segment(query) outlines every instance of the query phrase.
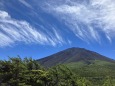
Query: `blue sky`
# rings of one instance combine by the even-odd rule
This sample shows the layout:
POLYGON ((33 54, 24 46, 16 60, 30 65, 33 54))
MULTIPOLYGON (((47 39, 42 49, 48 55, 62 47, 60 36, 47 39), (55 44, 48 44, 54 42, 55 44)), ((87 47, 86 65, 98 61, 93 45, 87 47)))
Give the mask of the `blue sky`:
POLYGON ((9 55, 10 57, 20 55, 22 58, 27 57, 33 57, 34 59, 38 59, 52 54, 71 47, 79 47, 94 51, 106 56, 111 57, 109 58, 115 59, 115 15, 115 1, 113 0, 0 0, 0 59, 7 59, 9 55))

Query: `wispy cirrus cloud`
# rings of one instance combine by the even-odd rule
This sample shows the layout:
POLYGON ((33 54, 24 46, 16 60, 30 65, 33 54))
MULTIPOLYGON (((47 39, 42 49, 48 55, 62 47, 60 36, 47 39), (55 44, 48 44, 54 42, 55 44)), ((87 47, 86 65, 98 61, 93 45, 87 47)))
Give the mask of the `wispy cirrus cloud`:
POLYGON ((97 42, 101 43, 101 41, 105 38, 110 41, 111 43, 115 36, 115 10, 115 1, 113 0, 54 0, 45 0, 39 1, 35 0, 31 1, 32 4, 26 0, 17 0, 22 4, 23 4, 22 8, 28 7, 31 10, 26 10, 25 14, 24 15, 23 10, 16 8, 14 12, 14 14, 17 15, 22 12, 23 16, 22 14, 23 19, 17 20, 10 16, 10 14, 5 11, 9 9, 7 7, 11 8, 14 8, 13 7, 10 2, 6 8, 5 6, 5 2, 4 0, 0 2, 0 7, 1 7, 5 8, 4 9, 0 11, 0 47, 5 46, 11 46, 14 44, 19 43, 19 42, 28 44, 30 43, 34 43, 44 45, 50 45, 55 46, 59 44, 61 45, 66 42, 70 44, 74 41, 70 39, 70 34, 74 35, 82 40, 87 42, 88 43, 97 41, 97 42), (63 24, 62 28, 55 22, 56 21, 49 18, 48 20, 49 15, 53 17, 58 20, 61 25, 63 24), (36 28, 34 25, 30 24, 32 23, 36 24, 36 28), (63 26, 65 26, 68 28, 63 28, 63 26), (17 12, 18 9, 18 13, 15 13, 16 11, 17 12), (48 16, 45 14, 47 12, 48 16), (54 23, 49 21, 54 21, 54 23), (43 16, 41 14, 44 13, 43 16), (31 22, 29 21, 27 20, 31 20, 31 22), (60 33, 64 33, 63 35, 60 33))
POLYGON ((53 35, 49 34, 47 34, 38 29, 37 29, 32 26, 27 22, 22 20, 18 20, 11 18, 11 16, 5 11, 1 11, 0 9, 0 47, 10 46, 14 46, 13 45, 20 42, 28 44, 31 43, 39 44, 44 45, 49 45, 56 46, 58 44, 62 44, 64 42, 59 33, 55 30, 54 29, 54 33, 53 35))
POLYGON ((25 1, 27 0, 19 0, 19 2, 20 2, 27 7, 32 8, 32 6, 27 2, 25 1))
POLYGON ((47 1, 46 4, 42 6, 44 10, 45 10, 49 13, 53 15, 63 23, 65 23, 74 34, 79 38, 87 42, 96 40, 97 42, 101 42, 101 39, 103 39, 102 34, 104 34, 104 37, 108 39, 111 43, 112 41, 112 40, 115 36, 115 15, 115 1, 113 0, 87 0, 89 1, 81 0, 64 0, 66 1, 60 0, 58 2, 58 0, 54 2, 53 0, 49 1, 47 1), (44 7, 45 6, 45 9, 44 7))

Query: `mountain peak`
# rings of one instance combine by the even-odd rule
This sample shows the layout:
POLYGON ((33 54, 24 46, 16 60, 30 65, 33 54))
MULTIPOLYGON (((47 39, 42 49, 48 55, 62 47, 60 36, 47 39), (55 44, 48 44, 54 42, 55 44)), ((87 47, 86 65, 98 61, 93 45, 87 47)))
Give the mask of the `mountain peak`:
POLYGON ((65 50, 76 50, 76 49, 87 50, 84 48, 76 47, 72 47, 65 50))
POLYGON ((58 64, 62 64, 66 63, 77 62, 82 61, 87 62, 93 60, 101 60, 106 61, 113 62, 113 60, 101 55, 97 53, 83 48, 73 47, 71 48, 67 48, 69 49, 64 50, 52 55, 38 60, 38 62, 44 66, 45 66, 49 67, 54 66, 58 64))

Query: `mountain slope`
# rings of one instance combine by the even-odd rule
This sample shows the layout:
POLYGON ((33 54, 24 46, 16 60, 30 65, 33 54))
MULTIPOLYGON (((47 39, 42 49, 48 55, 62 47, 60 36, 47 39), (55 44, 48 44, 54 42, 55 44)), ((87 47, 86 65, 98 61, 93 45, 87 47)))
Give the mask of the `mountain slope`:
POLYGON ((89 64, 92 62, 90 61, 98 60, 110 62, 114 62, 115 61, 111 59, 101 55, 95 52, 87 50, 83 48, 78 48, 72 47, 74 48, 70 48, 65 50, 52 55, 41 59, 37 60, 40 64, 46 67, 49 67, 54 66, 58 64, 64 64, 76 62, 82 62, 80 61, 87 63, 85 64, 89 64))

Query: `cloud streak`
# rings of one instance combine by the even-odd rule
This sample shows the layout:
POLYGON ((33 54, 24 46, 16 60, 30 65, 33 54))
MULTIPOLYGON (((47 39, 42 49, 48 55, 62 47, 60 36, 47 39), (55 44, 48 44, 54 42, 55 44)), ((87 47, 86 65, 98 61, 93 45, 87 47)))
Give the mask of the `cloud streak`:
POLYGON ((44 6, 42 6, 44 10, 53 15, 63 23, 65 23, 74 34, 79 38, 87 42, 96 40, 97 42, 101 42, 101 39, 103 39, 102 34, 103 33, 105 38, 107 38, 111 43, 112 41, 112 40, 115 36, 115 15, 115 1, 113 0, 91 0, 87 1, 83 0, 84 1, 74 0, 68 0, 64 1, 62 0, 53 2, 53 0, 51 1, 47 1, 46 5, 45 3, 45 9, 44 6), (46 9, 47 6, 48 9, 46 9), (58 3, 60 4, 57 4, 58 3))
POLYGON ((0 11, 0 47, 11 46, 12 46, 17 43, 21 42, 22 43, 30 44, 33 43, 44 45, 50 45, 55 46, 59 44, 62 44, 63 42, 63 40, 60 35, 56 30, 54 30, 54 34, 53 35, 47 34, 43 32, 38 29, 37 29, 32 26, 27 22, 22 20, 18 20, 11 18, 11 16, 5 11, 0 11))
POLYGON ((32 6, 24 0, 20 0, 18 1, 27 7, 32 8, 32 6))
MULTIPOLYGON (((23 14, 23 10, 19 10, 17 6, 16 8, 20 14, 21 12, 23 15, 22 14, 23 19, 18 20, 12 17, 11 16, 6 10, 8 10, 7 5, 5 8, 5 1, 1 1, 0 3, 0 7, 2 7, 2 11, 0 8, 0 47, 11 46, 18 43, 32 44, 32 43, 36 44, 45 45, 50 45, 54 46, 58 45, 62 45, 66 43, 70 44, 74 41, 69 38, 70 34, 71 35, 84 41, 88 43, 96 42, 101 43, 103 39, 105 39, 106 38, 111 44, 115 36, 115 10, 115 1, 113 0, 54 0, 47 0, 39 1, 35 0, 31 1, 32 4, 26 0, 17 0, 23 5, 22 8, 28 7, 30 10, 25 10, 25 14, 23 14), (48 18, 46 18, 50 16, 55 17, 56 21, 59 20, 59 24, 55 23, 57 22, 53 23, 53 19, 48 18), (44 15, 48 14, 48 16, 44 16, 44 15), (66 28, 62 28, 64 27, 63 26, 68 27, 66 28), (41 14, 44 13, 43 17, 41 14), (60 26, 59 25, 63 25, 61 28, 61 26, 60 26), (26 21, 26 17, 28 18, 26 21), (29 20, 30 18, 31 22, 29 20), (64 33, 63 35, 61 34, 64 33)), ((13 4, 9 2, 8 6, 11 6, 11 7, 8 8, 13 8, 11 4, 13 4)), ((18 15, 17 11, 14 11, 15 14, 18 15)))

